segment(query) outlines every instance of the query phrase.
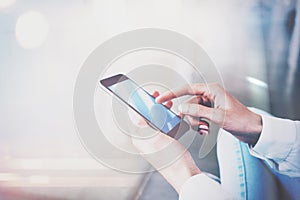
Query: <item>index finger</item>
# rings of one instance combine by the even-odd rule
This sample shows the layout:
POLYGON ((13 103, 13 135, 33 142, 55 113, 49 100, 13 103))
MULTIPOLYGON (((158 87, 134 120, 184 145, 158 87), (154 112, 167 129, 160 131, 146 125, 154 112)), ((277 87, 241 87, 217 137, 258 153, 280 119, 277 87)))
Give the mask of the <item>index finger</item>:
POLYGON ((160 103, 171 100, 178 97, 186 95, 201 95, 209 91, 206 84, 194 84, 190 85, 188 84, 183 87, 175 90, 173 91, 168 91, 160 95, 156 98, 157 103, 160 103))

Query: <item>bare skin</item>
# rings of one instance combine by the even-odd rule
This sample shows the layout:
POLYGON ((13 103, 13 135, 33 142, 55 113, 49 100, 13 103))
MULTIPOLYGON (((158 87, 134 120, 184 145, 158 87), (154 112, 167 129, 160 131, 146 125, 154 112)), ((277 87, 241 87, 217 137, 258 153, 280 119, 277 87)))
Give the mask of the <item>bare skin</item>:
MULTIPOLYGON (((218 125, 225 130, 229 132, 240 140, 249 144, 250 145, 255 145, 260 135, 262 128, 262 121, 261 116, 251 111, 226 91, 220 85, 216 84, 211 84, 207 85, 201 84, 196 84, 192 85, 188 85, 173 92, 167 92, 157 97, 156 102, 161 103, 166 102, 178 97, 186 95, 193 95, 198 98, 202 98, 204 103, 209 101, 213 103, 214 107, 208 107, 198 103, 192 102, 188 102, 181 105, 181 115, 188 115, 192 120, 196 117, 204 118, 218 125)), ((193 120, 194 124, 198 121, 193 120)))
MULTIPOLYGON (((204 118, 218 125, 229 132, 240 140, 249 144, 250 145, 255 145, 259 137, 262 130, 262 121, 261 116, 251 111, 226 91, 219 84, 211 84, 207 85, 201 84, 196 84, 192 85, 188 85, 173 92, 167 92, 161 95, 155 91, 153 95, 158 103, 164 103, 168 108, 172 107, 172 99, 186 95, 192 95, 191 99, 180 106, 180 115, 185 116, 191 125, 192 126, 199 126, 199 134, 208 134, 208 128, 207 124, 202 122, 199 118, 204 118)), ((202 172, 197 166, 188 151, 177 141, 172 138, 167 136, 163 133, 159 133, 154 137, 144 140, 131 139, 133 143, 143 156, 165 146, 172 143, 172 151, 182 151, 184 152, 178 160, 168 167, 162 169, 158 169, 156 160, 150 157, 144 156, 166 179, 174 188, 179 194, 182 185, 191 177, 202 172)))
MULTIPOLYGON (((141 155, 155 168, 156 168, 173 187, 179 194, 181 186, 182 188, 183 183, 187 181, 191 177, 197 174, 201 173, 201 171, 195 163, 192 157, 187 149, 183 146, 176 140, 170 137, 163 133, 160 132, 153 137, 146 139, 138 139, 132 138, 132 142, 136 148, 140 151, 141 155), (152 157, 151 154, 162 149, 166 147, 167 146, 170 148, 167 150, 174 152, 178 152, 178 155, 183 155, 169 166, 161 168, 159 160, 164 159, 169 159, 167 158, 161 158, 152 157)), ((137 127, 143 127, 148 126, 146 122, 140 118, 136 121, 134 123, 137 127)), ((173 103, 170 100, 164 103, 169 108, 171 108, 173 103)), ((156 97, 160 94, 158 92, 153 92, 152 96, 156 97)), ((136 132, 140 130, 137 128, 136 132)), ((163 154, 159 156, 164 156, 163 154)))

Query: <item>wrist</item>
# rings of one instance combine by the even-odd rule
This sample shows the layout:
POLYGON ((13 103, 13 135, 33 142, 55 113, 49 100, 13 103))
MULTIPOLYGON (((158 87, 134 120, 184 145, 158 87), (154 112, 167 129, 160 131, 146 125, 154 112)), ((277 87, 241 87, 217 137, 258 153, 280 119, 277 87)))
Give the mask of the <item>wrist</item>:
POLYGON ((197 166, 191 156, 189 152, 185 152, 183 156, 169 166, 163 169, 159 170, 159 171, 173 187, 179 194, 179 192, 183 185, 187 180, 193 176, 201 173, 201 171, 197 166))
POLYGON ((259 138, 262 131, 262 127, 263 127, 262 123, 262 119, 261 115, 257 114, 252 112, 253 116, 252 115, 252 119, 249 124, 250 128, 249 134, 250 132, 251 136, 249 139, 250 139, 248 143, 253 146, 256 144, 259 138))
POLYGON ((260 134, 262 130, 262 119, 261 115, 254 113, 255 115, 254 130, 252 131, 256 134, 260 134))

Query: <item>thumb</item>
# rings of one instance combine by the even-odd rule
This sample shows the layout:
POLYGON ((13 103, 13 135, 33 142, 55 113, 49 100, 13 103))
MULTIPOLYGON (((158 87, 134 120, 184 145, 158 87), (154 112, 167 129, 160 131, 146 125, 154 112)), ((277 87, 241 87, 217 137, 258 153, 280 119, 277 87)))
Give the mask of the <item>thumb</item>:
POLYGON ((215 108, 212 108, 198 104, 186 103, 179 105, 178 110, 179 108, 180 113, 184 115, 189 115, 194 117, 198 117, 205 118, 209 120, 212 120, 213 110, 215 108))

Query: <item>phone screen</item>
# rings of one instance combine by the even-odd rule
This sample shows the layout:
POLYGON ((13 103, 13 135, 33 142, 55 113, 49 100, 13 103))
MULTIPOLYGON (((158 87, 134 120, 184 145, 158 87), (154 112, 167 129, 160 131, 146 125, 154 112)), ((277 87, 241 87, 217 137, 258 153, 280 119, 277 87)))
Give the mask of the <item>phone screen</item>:
POLYGON ((177 126, 181 121, 181 120, 177 115, 167 108, 161 104, 156 103, 154 98, 152 96, 130 79, 126 79, 109 86, 109 89, 126 102, 134 109, 150 122, 163 132, 167 133, 177 126))

